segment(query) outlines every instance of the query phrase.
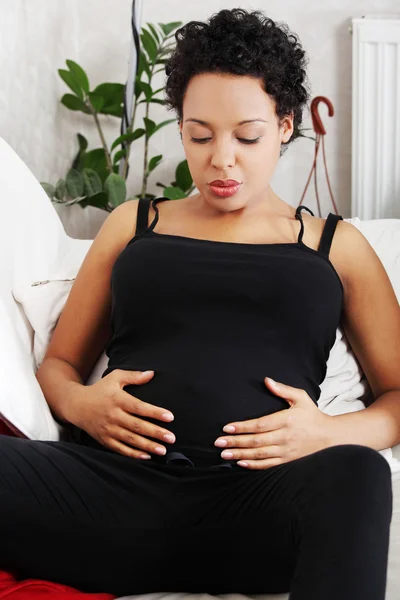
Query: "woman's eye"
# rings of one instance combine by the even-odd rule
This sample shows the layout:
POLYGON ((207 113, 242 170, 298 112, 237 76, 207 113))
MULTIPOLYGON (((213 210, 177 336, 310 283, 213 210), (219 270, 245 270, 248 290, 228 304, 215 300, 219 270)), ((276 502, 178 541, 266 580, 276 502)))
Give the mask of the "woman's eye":
POLYGON ((212 138, 197 138, 191 137, 191 141, 198 143, 204 143, 210 140, 212 138))
POLYGON ((257 143, 259 141, 260 137, 253 139, 238 138, 239 141, 243 143, 248 144, 257 143))
MULTIPOLYGON (((247 144, 251 144, 256 143, 259 141, 260 137, 253 139, 238 138, 238 140, 242 143, 247 144)), ((195 142, 196 143, 204 143, 208 142, 211 138, 197 138, 191 137, 191 141, 195 142)))

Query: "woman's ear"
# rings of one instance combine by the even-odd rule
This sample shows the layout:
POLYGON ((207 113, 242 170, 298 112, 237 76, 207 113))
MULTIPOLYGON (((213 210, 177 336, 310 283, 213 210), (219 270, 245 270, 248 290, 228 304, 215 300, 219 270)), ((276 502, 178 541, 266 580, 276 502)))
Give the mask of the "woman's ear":
POLYGON ((281 143, 286 143, 289 141, 293 134, 294 128, 294 113, 292 112, 291 114, 284 117, 281 121, 281 143))

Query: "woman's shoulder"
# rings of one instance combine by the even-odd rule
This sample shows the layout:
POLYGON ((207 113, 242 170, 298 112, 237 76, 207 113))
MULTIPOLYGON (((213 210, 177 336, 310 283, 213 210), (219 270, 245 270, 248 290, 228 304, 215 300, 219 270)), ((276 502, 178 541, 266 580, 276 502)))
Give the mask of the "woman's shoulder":
POLYGON ((137 222, 139 198, 132 198, 115 207, 106 220, 110 226, 113 225, 118 234, 118 238, 123 247, 135 234, 137 222))

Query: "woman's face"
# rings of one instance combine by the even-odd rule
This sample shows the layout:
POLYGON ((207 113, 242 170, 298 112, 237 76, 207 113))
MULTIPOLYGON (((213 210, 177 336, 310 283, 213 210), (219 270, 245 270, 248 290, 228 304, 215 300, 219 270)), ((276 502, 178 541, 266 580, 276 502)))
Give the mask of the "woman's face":
POLYGON ((275 103, 264 90, 262 80, 247 76, 240 76, 210 73, 195 75, 189 82, 183 101, 183 116, 180 126, 185 153, 194 182, 204 200, 219 211, 230 212, 268 199, 269 184, 280 155, 281 143, 288 141, 293 131, 293 120, 291 115, 279 121, 275 113, 275 103), (210 185, 214 180, 236 180, 241 185, 223 191, 210 185))

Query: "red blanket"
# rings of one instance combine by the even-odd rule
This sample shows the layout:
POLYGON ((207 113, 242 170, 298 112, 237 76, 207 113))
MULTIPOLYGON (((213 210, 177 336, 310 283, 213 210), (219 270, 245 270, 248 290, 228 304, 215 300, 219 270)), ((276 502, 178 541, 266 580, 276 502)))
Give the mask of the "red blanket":
MULTIPOLYGON (((38 580, 30 579, 19 581, 15 579, 13 575, 0 570, 0 600, 6 599, 9 600, 42 600, 46 598, 53 600, 113 600, 115 596, 105 593, 93 593, 95 594, 84 593, 70 587, 61 584, 38 580)), ((14 434, 6 424, 0 420, 0 434, 13 436, 14 434)))

